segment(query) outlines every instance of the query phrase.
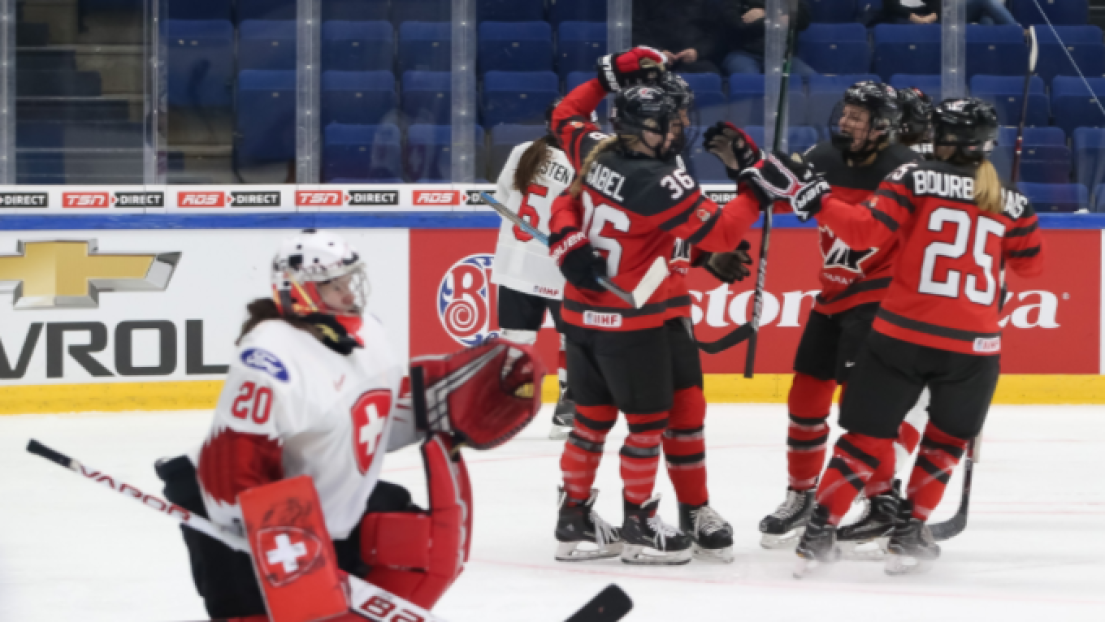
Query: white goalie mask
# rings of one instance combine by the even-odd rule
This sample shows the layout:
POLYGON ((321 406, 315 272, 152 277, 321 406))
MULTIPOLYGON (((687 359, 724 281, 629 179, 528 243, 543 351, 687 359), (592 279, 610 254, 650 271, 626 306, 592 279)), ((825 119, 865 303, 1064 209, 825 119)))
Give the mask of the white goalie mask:
POLYGON ((314 312, 340 316, 361 316, 365 310, 370 289, 363 260, 343 238, 333 233, 308 229, 283 241, 273 261, 272 272, 274 298, 282 313, 304 316, 314 312))

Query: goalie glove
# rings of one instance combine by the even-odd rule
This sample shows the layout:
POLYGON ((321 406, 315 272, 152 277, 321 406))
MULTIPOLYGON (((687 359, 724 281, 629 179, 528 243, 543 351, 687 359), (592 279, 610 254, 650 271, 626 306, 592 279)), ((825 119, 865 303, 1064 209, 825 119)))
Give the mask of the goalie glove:
POLYGON ((735 251, 721 253, 712 253, 703 266, 712 275, 720 281, 729 284, 741 281, 752 273, 749 267, 752 263, 752 259, 748 252, 750 246, 747 241, 742 240, 735 251))
POLYGON ((704 149, 721 159, 726 168, 728 177, 737 182, 741 171, 756 166, 762 159, 762 152, 754 140, 745 132, 731 123, 724 121, 719 121, 704 131, 703 138, 704 149))
POLYGON ((479 345, 447 355, 419 357, 411 361, 410 376, 413 408, 417 426, 424 431, 446 433, 458 442, 464 442, 476 449, 491 449, 509 441, 533 419, 541 405, 540 390, 545 368, 531 346, 522 345, 499 338, 492 338, 479 345))
POLYGON ((630 86, 643 85, 652 86, 657 84, 665 69, 665 58, 662 53, 650 47, 639 46, 622 53, 606 55, 599 58, 597 64, 597 78, 607 92, 617 92, 630 86))
POLYGON ((755 167, 747 169, 740 174, 740 180, 750 184, 769 201, 784 201, 789 205, 801 221, 805 222, 820 211, 822 198, 831 192, 830 185, 795 153, 791 158, 780 152, 766 154, 761 163, 755 167))

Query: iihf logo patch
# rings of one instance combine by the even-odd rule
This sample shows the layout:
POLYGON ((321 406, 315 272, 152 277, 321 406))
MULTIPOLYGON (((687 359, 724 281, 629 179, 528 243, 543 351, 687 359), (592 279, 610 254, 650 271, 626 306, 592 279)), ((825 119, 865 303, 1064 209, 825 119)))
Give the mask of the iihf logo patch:
POLYGON ((490 295, 493 254, 474 254, 459 260, 446 272, 439 287, 437 298, 437 311, 443 327, 452 338, 464 346, 476 346, 490 338, 499 336, 499 332, 490 330, 491 306, 490 295))

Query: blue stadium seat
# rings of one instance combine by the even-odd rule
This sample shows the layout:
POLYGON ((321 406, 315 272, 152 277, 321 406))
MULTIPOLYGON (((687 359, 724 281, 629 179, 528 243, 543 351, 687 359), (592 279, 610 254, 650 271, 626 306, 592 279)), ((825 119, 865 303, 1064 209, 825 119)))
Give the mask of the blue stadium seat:
POLYGON ((345 183, 402 183, 401 146, 400 128, 393 124, 371 125, 351 125, 332 123, 324 127, 322 180, 327 183, 334 183, 340 180, 345 183))
POLYGON ((491 71, 485 75, 481 106, 484 125, 491 127, 504 123, 522 123, 543 124, 545 111, 548 105, 559 96, 559 82, 556 75, 550 71, 540 72, 511 72, 491 71))
POLYGON ((436 72, 410 71, 402 75, 402 94, 401 103, 403 116, 407 125, 420 124, 441 125, 451 123, 451 75, 449 71, 436 72))
MULTIPOLYGON (((595 73, 592 69, 591 71, 577 71, 569 73, 566 80, 566 93, 571 91, 580 85, 595 78, 595 73)), ((604 99, 599 105, 595 112, 601 124, 609 120, 609 99, 604 99)))
MULTIPOLYGON (((690 147, 689 166, 694 177, 699 183, 719 183, 730 184, 733 182, 728 179, 724 165, 716 156, 706 151, 701 140, 697 140, 690 147)), ((695 135, 701 136, 708 127, 704 125, 696 129, 695 135)))
POLYGON ((865 80, 879 81, 879 76, 872 74, 857 74, 852 75, 824 76, 820 75, 810 76, 808 86, 808 101, 806 118, 808 122, 814 125, 823 126, 829 125, 835 107, 841 100, 846 89, 857 82, 865 80))
POLYGON ((413 21, 430 22, 451 22, 451 0, 396 0, 391 6, 391 18, 393 23, 400 24, 413 21))
MULTIPOLYGON (((741 128, 747 125, 762 125, 764 121, 764 76, 753 74, 734 74, 729 77, 729 120, 741 128)), ((803 125, 806 121, 807 100, 801 76, 792 76, 788 97, 788 125, 803 125)))
POLYGON ((833 74, 866 73, 871 65, 871 55, 866 28, 856 22, 842 24, 813 24, 798 36, 798 56, 819 73, 833 74))
POLYGON ((291 20, 248 20, 242 22, 239 28, 238 67, 243 70, 294 70, 296 66, 296 22, 291 20))
POLYGON ((333 123, 367 125, 374 125, 386 122, 394 122, 398 114, 397 105, 399 100, 396 93, 394 75, 389 71, 374 71, 360 72, 331 70, 323 72, 320 83, 321 89, 320 99, 321 109, 321 117, 323 126, 333 123))
POLYGON ((564 22, 574 21, 583 22, 601 22, 605 24, 607 17, 607 2, 593 0, 549 0, 548 21, 555 26, 559 26, 564 22))
POLYGON ((1093 208, 1090 211, 1100 213, 1105 212, 1105 184, 1100 184, 1094 187, 1092 201, 1093 208))
POLYGON ((548 23, 543 21, 525 22, 494 22, 488 21, 479 25, 479 36, 478 57, 481 74, 490 71, 551 71, 553 62, 552 31, 548 23))
POLYGON ((451 67, 451 24, 447 22, 408 22, 401 23, 399 30, 399 71, 449 71, 451 67))
POLYGON ((236 17, 240 24, 248 20, 295 20, 297 0, 236 0, 236 17))
POLYGON ((1105 95, 1105 78, 1091 78, 1087 80, 1092 90, 1092 94, 1088 91, 1080 78, 1059 76, 1054 79, 1051 90, 1051 108, 1054 120, 1053 125, 1060 127, 1069 135, 1078 127, 1105 127, 1105 117, 1098 99, 1105 95))
POLYGON ((1031 202, 1035 211, 1039 213, 1046 212, 1075 212, 1089 207, 1089 193, 1086 186, 1079 184, 1048 184, 1021 182, 1018 185, 1019 190, 1027 196, 1031 202))
POLYGON ((16 91, 20 97, 97 97, 102 95, 102 79, 99 72, 91 71, 46 71, 16 70, 16 91))
POLYGON ((166 29, 168 105, 195 108, 230 107, 232 100, 231 86, 233 81, 234 32, 232 24, 227 20, 166 20, 166 29))
POLYGON ((692 74, 680 74, 687 82, 694 94, 694 110, 692 110, 692 123, 708 126, 726 118, 728 111, 726 98, 722 89, 722 84, 720 75, 712 73, 694 73, 692 74))
POLYGON ((1042 24, 1048 21, 1057 25, 1085 25, 1088 20, 1088 0, 1013 0, 1009 0, 1008 7, 1018 21, 1022 24, 1042 24), (1036 4, 1037 1, 1046 13, 1046 21, 1036 4))
POLYGON ((912 87, 918 88, 931 97, 936 102, 941 101, 942 77, 940 75, 893 74, 890 79, 889 84, 896 89, 912 87))
MULTIPOLYGON (((409 128, 406 148, 403 159, 405 178, 411 182, 442 182, 451 181, 451 169, 452 127, 447 125, 414 125, 409 128)), ((477 177, 483 178, 486 165, 483 127, 475 126, 476 164, 477 177)))
POLYGON ((494 127, 491 132, 489 159, 490 172, 489 179, 495 183, 513 149, 517 146, 526 142, 533 141, 545 135, 545 128, 537 125, 523 125, 505 124, 494 127))
POLYGON ((237 93, 236 150, 239 162, 269 162, 295 159, 295 143, 296 75, 294 70, 275 71, 267 70, 246 70, 239 73, 237 93))
POLYGON ((570 73, 576 71, 589 71, 593 73, 596 59, 606 53, 607 31, 607 25, 603 22, 581 22, 569 21, 560 24, 557 37, 558 42, 557 51, 557 66, 560 77, 566 77, 570 73))
POLYGON ((905 25, 879 24, 874 29, 874 59, 872 72, 882 76, 884 80, 897 73, 914 74, 941 74, 941 27, 937 25, 905 25))
POLYGON ((393 67, 394 51, 394 31, 390 22, 382 21, 331 21, 322 23, 321 36, 321 57, 323 70, 361 71, 382 70, 390 71, 393 67))
MULTIPOLYGON (((1011 126, 1019 124, 1023 105, 1024 77, 977 75, 970 79, 970 94, 993 104, 997 113, 1000 126, 1011 126)), ((1030 81, 1026 125, 1038 127, 1047 126, 1049 119, 1049 108, 1043 80, 1034 75, 1030 81)))
MULTIPOLYGON (((830 23, 852 22, 857 11, 857 0, 808 0, 809 8, 812 22, 830 23)), ((862 68, 853 68, 854 72, 862 68)), ((867 70, 864 66, 862 70, 867 70)))
MULTIPOLYGON (((1077 128, 1073 134, 1072 139, 1075 174, 1075 181, 1096 189, 1098 185, 1105 183, 1105 129, 1093 128, 1077 128)), ((1103 197, 1095 189, 1095 196, 1099 202, 1103 197)))
POLYGON ((1059 26, 1055 29, 1059 35, 1058 40, 1050 28, 1037 28, 1036 32, 1039 46, 1039 55, 1035 73, 1050 84, 1054 77, 1060 75, 1074 76, 1078 74, 1067 53, 1073 58, 1078 68, 1088 77, 1100 77, 1105 74, 1105 48, 1102 31, 1099 27, 1091 25, 1083 26, 1059 26), (1066 45, 1066 49, 1059 43, 1060 39, 1066 45))
POLYGON ((966 74, 969 79, 977 74, 1015 76, 1024 76, 1027 66, 1028 52, 1023 29, 1017 25, 998 26, 994 25, 967 25, 966 30, 966 74))
POLYGON ((232 17, 232 0, 169 0, 167 10, 167 20, 221 20, 230 21, 232 17))
MULTIPOLYGON (((1020 180, 1030 182, 1057 183, 1069 183, 1071 167, 1070 161, 1071 154, 1066 145, 1066 134, 1058 127, 1026 127, 1024 135, 1020 180)), ((1012 163, 1016 139, 1017 127, 1002 127, 999 131, 998 144, 991 155, 991 159, 1003 179, 1011 178, 1012 163)))
POLYGON ((521 22, 540 21, 544 20, 544 0, 477 0, 476 4, 477 14, 477 19, 479 23, 490 21, 503 22, 521 22))
POLYGON ((389 0, 320 0, 321 8, 321 14, 323 22, 330 21, 389 21, 389 0))

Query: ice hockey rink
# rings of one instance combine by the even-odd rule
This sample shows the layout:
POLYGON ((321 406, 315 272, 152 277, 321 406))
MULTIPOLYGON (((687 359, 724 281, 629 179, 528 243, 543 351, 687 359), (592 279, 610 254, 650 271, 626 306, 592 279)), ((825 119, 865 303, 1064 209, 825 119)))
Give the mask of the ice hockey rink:
MULTIPOLYGON (((1105 406, 994 406, 987 423, 967 531, 945 544, 943 557, 928 575, 892 578, 883 574, 881 563, 846 561, 802 582, 791 578, 793 553, 761 550, 756 525, 781 499, 785 485, 783 405, 711 405, 707 422, 708 462, 713 504, 736 528, 736 562, 726 565, 695 561, 682 567, 630 567, 617 560, 570 564, 553 561, 559 443, 547 439, 548 409, 514 441, 492 452, 466 452, 475 491, 475 530, 470 564, 434 611, 448 621, 561 621, 606 585, 614 581, 629 593, 636 606, 626 620, 853 620, 889 618, 897 620, 1105 620, 1105 489, 1099 477, 1105 466, 1105 406)), ((192 585, 185 550, 174 523, 23 450, 31 437, 149 492, 161 492, 151 464, 159 457, 184 453, 202 440, 209 422, 209 412, 186 412, 0 417, 0 607, 0 620, 26 622, 66 620, 93 622, 204 620, 206 615, 192 585)), ((621 425, 612 433, 598 480, 600 513, 611 522, 621 522, 621 506, 616 453, 625 432, 621 425)), ((424 484, 419 453, 411 448, 388 456, 384 477, 408 486, 424 501, 424 484)), ((662 514, 669 523, 676 522, 675 501, 665 474, 661 472, 662 514)), ((934 521, 954 512, 960 484, 958 473, 934 521)))

